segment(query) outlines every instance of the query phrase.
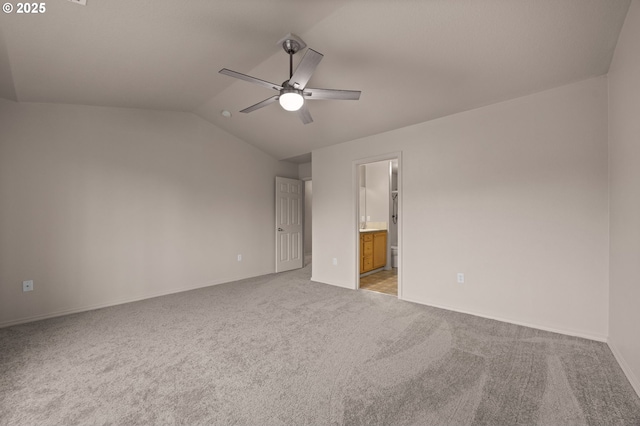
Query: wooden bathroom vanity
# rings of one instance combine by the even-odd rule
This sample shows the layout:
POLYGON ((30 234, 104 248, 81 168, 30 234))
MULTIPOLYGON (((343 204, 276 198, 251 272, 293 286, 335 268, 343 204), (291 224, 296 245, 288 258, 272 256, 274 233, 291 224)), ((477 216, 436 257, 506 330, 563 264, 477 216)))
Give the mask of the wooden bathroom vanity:
POLYGON ((368 272, 385 266, 387 262, 387 230, 360 230, 360 274, 368 272))

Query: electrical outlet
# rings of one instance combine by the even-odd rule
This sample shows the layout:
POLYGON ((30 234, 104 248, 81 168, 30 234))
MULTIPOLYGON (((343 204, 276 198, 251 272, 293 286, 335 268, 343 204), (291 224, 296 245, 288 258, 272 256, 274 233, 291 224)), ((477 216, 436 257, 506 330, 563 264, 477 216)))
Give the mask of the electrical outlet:
POLYGON ((337 266, 338 262, 337 258, 333 258, 332 261, 333 266, 337 266))
POLYGON ((34 283, 33 280, 27 280, 29 281, 24 281, 22 282, 23 292, 33 291, 34 287, 34 283))
POLYGON ((86 6, 87 0, 67 0, 73 3, 78 4, 85 6, 86 6))
POLYGON ((238 254, 237 256, 237 260, 238 262, 242 261, 242 254, 238 254))
POLYGON ((457 273, 457 282, 459 283, 463 283, 465 282, 465 278, 464 273, 457 273))

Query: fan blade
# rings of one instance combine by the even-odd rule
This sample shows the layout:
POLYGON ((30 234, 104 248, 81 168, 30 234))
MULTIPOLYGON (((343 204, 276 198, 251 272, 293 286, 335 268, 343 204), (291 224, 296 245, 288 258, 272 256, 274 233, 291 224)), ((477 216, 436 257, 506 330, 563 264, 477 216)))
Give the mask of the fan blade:
POLYGON ((279 96, 280 95, 276 95, 271 97, 253 105, 242 110, 240 112, 244 113, 248 113, 256 110, 266 106, 278 100, 279 96))
POLYGON ((277 90, 281 90, 282 86, 263 80, 253 77, 237 72, 224 68, 219 71, 219 73, 226 75, 246 81, 252 83, 260 85, 267 88, 277 90))
POLYGON ((312 49, 308 49, 289 81, 290 85, 297 89, 301 89, 305 87, 310 78, 323 57, 322 54, 312 49))
POLYGON ((313 120, 308 109, 306 105, 302 104, 304 105, 298 110, 298 115, 301 120, 305 125, 313 122, 313 120))
POLYGON ((314 100, 359 100, 362 91, 345 90, 329 89, 305 88, 303 92, 305 99, 314 100))

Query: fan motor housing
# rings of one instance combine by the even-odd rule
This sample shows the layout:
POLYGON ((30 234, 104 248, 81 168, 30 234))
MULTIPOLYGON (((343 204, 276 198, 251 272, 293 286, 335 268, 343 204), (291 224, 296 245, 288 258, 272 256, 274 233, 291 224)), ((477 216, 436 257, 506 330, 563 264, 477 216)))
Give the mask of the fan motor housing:
POLYGON ((303 96, 303 91, 295 88, 293 86, 289 85, 287 80, 287 82, 283 83, 283 88, 284 89, 280 90, 280 95, 282 95, 288 93, 295 93, 300 95, 303 96))

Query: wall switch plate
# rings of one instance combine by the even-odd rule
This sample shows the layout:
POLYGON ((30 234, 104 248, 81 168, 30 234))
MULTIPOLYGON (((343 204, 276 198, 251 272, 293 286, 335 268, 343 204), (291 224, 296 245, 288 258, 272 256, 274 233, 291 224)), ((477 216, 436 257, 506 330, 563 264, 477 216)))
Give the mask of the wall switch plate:
POLYGON ((238 262, 242 261, 242 254, 238 254, 237 256, 237 260, 238 262))
POLYGON ((463 283, 465 282, 465 278, 464 273, 457 273, 457 282, 459 283, 463 283))
POLYGON ((332 264, 335 266, 337 266, 338 262, 337 258, 333 258, 332 260, 332 264))
POLYGON ((34 283, 33 280, 27 280, 29 281, 24 281, 22 282, 23 292, 33 291, 34 287, 34 283))

